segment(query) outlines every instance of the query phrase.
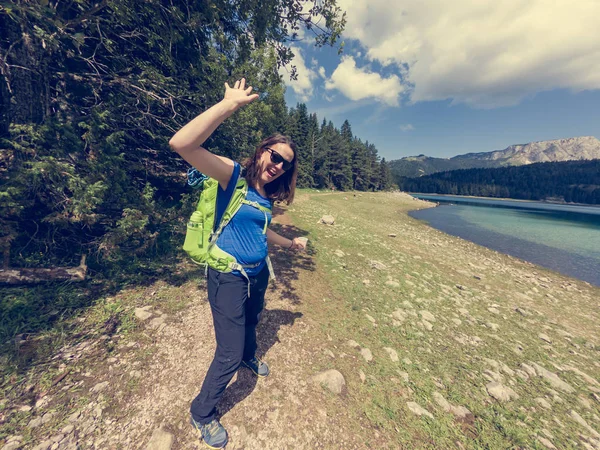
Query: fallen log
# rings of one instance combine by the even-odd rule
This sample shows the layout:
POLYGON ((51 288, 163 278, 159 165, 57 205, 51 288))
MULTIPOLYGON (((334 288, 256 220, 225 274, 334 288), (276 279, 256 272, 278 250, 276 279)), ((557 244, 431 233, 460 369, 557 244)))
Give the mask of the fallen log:
POLYGON ((79 266, 75 267, 36 268, 12 268, 0 269, 0 284, 18 285, 23 284, 32 284, 56 281, 68 281, 77 282, 85 280, 87 269, 86 260, 86 256, 83 255, 79 266))

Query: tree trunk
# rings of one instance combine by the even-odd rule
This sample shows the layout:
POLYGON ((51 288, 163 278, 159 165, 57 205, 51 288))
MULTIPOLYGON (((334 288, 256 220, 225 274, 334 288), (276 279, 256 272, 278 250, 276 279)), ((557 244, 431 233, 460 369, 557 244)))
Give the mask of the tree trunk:
POLYGON ((10 269, 0 270, 0 284, 18 285, 25 284, 33 284, 45 282, 60 281, 71 281, 76 282, 85 280, 87 270, 86 259, 85 255, 83 255, 79 266, 67 268, 62 267, 50 268, 30 268, 10 269))

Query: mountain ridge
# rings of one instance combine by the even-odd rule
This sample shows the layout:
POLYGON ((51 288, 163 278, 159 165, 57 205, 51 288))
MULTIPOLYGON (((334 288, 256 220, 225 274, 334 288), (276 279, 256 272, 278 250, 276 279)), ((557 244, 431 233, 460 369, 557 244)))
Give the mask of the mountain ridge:
POLYGON ((459 155, 449 158, 442 158, 428 157, 424 155, 410 156, 390 161, 391 170, 395 177, 416 177, 444 171, 474 168, 490 168, 525 165, 540 162, 553 162, 575 160, 585 160, 600 159, 600 140, 593 136, 581 136, 569 138, 541 141, 536 141, 524 144, 513 144, 504 149, 487 152, 476 152, 459 155))

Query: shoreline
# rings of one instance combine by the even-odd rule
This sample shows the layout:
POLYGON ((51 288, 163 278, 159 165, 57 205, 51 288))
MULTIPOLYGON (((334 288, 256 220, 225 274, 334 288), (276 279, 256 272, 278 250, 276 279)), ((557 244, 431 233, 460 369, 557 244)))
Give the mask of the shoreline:
MULTIPOLYGON (((480 241, 472 240, 460 235, 450 233, 446 230, 438 228, 430 223, 430 221, 413 216, 412 214, 426 208, 414 208, 406 211, 407 216, 436 231, 442 233, 446 236, 455 238, 465 242, 470 243, 520 261, 527 264, 530 264, 539 269, 552 271, 558 275, 572 279, 586 284, 591 287, 600 288, 600 283, 593 282, 586 279, 580 278, 581 274, 578 277, 573 274, 563 272, 564 267, 560 269, 543 265, 538 261, 526 258, 521 255, 509 253, 490 246, 485 244, 480 241)), ((536 242, 527 241, 529 245, 537 247, 539 246, 551 248, 553 252, 562 253, 567 251, 536 242)), ((441 205, 430 200, 417 199, 417 200, 430 203, 434 208, 441 205)), ((585 256, 577 255, 572 255, 582 259, 586 258, 585 256)), ((510 239, 518 239, 513 236, 511 237, 507 235, 510 239)), ((503 234, 498 232, 493 232, 501 235, 503 234)), ((482 231, 489 233, 489 230, 482 231)))
POLYGON ((530 203, 540 203, 553 205, 570 206, 587 207, 596 208, 600 209, 600 205, 589 204, 585 203, 560 202, 558 201, 536 200, 530 200, 510 198, 498 197, 492 197, 472 196, 452 194, 423 193, 415 192, 404 192, 407 194, 412 196, 415 195, 424 195, 446 197, 456 197, 469 199, 470 198, 474 199, 489 200, 511 201, 515 202, 530 203))

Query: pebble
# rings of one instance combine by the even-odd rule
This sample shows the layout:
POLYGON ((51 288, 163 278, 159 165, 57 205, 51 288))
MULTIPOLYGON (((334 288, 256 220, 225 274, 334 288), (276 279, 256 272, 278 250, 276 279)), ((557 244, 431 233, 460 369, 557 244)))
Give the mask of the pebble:
POLYGON ((564 391, 564 392, 571 393, 575 391, 574 388, 564 381, 560 379, 557 375, 551 372, 539 365, 535 363, 531 363, 531 366, 534 368, 537 375, 545 379, 548 383, 554 387, 564 391))
POLYGON ((161 428, 154 431, 148 444, 145 450, 170 450, 173 444, 174 436, 170 433, 161 428))
POLYGON ((398 362, 399 360, 398 354, 397 353, 394 349, 387 347, 382 348, 388 353, 392 362, 398 362))
POLYGON ((319 373, 312 377, 312 381, 317 384, 325 386, 328 390, 337 395, 341 394, 346 384, 345 380, 342 374, 338 371, 334 369, 330 369, 319 373))
POLYGON ((349 340, 345 343, 349 346, 356 349, 359 348, 360 348, 360 346, 356 341, 352 340, 349 340))
POLYGON ((436 320, 434 316, 431 312, 424 310, 420 310, 419 313, 423 319, 429 322, 436 322, 436 320))
POLYGON ((364 359, 368 362, 372 361, 373 360, 373 356, 371 351, 367 348, 362 348, 360 352, 364 359))
POLYGON ((542 398, 539 397, 534 399, 539 405, 546 409, 551 409, 551 407, 550 403, 543 398, 542 398))
POLYGON ((104 382, 97 383, 94 387, 90 389, 90 393, 98 393, 102 391, 108 387, 109 383, 108 381, 104 381, 104 382))
POLYGON ((144 321, 150 318, 153 314, 148 311, 147 312, 148 307, 143 307, 145 308, 135 308, 134 313, 136 318, 141 321, 144 321))
POLYGON ((414 402, 407 402, 407 406, 411 412, 412 411, 415 415, 420 416, 425 415, 430 418, 432 419, 434 418, 432 414, 428 411, 416 403, 414 402))
POLYGON ((487 384, 486 387, 488 394, 499 401, 504 402, 508 401, 519 398, 515 391, 508 387, 497 381, 494 381, 487 384))

